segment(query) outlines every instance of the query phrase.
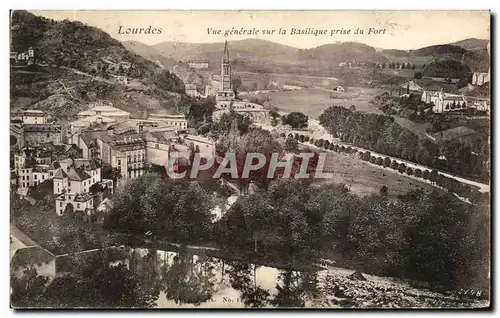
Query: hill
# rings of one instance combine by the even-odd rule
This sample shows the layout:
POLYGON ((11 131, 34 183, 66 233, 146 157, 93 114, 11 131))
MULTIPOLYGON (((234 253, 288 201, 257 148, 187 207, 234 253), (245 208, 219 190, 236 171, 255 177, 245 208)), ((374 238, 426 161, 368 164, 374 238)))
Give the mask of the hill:
MULTIPOLYGON (((246 40, 231 41, 230 46, 230 57, 234 60, 242 59, 263 60, 270 60, 276 62, 287 62, 296 60, 298 49, 288 46, 268 41, 256 39, 244 39, 246 40)), ((193 59, 200 59, 209 60, 210 64, 219 67, 221 55, 224 45, 222 42, 214 43, 193 43, 171 42, 163 42, 152 46, 164 55, 177 61, 185 61, 193 59)))
POLYGON ((60 121, 71 120, 78 111, 86 108, 92 103, 103 101, 111 101, 116 107, 124 109, 135 115, 143 115, 146 110, 163 108, 172 111, 178 102, 180 95, 184 95, 184 85, 181 80, 162 69, 155 63, 127 50, 122 44, 103 31, 79 22, 63 21, 56 21, 37 16, 25 11, 13 11, 11 15, 11 51, 25 51, 29 46, 34 48, 37 61, 32 66, 11 65, 11 108, 24 107, 40 108, 47 111, 60 121), (65 107, 69 109, 63 114, 59 110, 65 107))
POLYGON ((428 64, 422 72, 423 77, 431 77, 454 78, 468 78, 471 71, 467 65, 463 65, 461 62, 454 60, 443 60, 437 61, 428 64))
POLYGON ((410 55, 417 56, 433 56, 437 55, 460 56, 467 51, 467 50, 461 47, 452 45, 434 45, 410 51, 410 55))
POLYGON ((312 61, 318 61, 332 63, 336 63, 356 61, 363 62, 382 62, 386 61, 386 58, 377 53, 376 49, 367 45, 355 42, 345 42, 343 43, 327 44, 311 49, 299 50, 299 56, 301 60, 312 61))
POLYGON ((170 69, 176 62, 176 60, 169 58, 165 56, 159 51, 153 47, 137 41, 122 41, 123 46, 132 52, 158 64, 161 68, 170 69))
POLYGON ((475 50, 486 49, 487 45, 489 42, 489 40, 473 38, 470 38, 451 43, 447 45, 458 46, 467 50, 475 50))

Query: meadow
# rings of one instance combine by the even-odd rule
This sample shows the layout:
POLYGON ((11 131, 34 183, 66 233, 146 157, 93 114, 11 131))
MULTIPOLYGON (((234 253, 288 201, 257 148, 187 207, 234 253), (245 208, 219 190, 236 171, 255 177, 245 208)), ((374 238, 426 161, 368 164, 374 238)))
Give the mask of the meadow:
POLYGON ((368 103, 377 95, 382 93, 380 89, 373 88, 347 87, 347 92, 330 92, 317 88, 310 88, 294 91, 278 91, 269 93, 270 100, 265 107, 275 107, 283 111, 291 112, 295 111, 302 112, 311 117, 316 118, 323 113, 325 109, 333 105, 342 106, 348 108, 354 105, 358 111, 377 113, 383 113, 368 103), (332 93, 335 98, 329 98, 332 93))

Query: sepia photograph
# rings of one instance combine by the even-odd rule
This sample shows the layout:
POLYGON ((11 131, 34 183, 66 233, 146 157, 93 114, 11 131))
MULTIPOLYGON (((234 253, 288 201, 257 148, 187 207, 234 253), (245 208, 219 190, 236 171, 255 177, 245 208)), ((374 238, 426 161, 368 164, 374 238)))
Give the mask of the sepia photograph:
POLYGON ((249 308, 396 309, 491 309, 491 124, 490 111, 491 47, 490 10, 361 11, 101 10, 10 10, 10 264, 10 307, 14 309, 204 309, 249 308))

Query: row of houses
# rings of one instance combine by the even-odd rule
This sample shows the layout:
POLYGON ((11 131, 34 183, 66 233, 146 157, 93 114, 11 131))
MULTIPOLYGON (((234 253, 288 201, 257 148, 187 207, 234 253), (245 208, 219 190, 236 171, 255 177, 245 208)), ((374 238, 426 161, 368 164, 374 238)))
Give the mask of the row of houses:
POLYGON ((11 133, 18 124, 23 132, 23 142, 14 146, 13 183, 18 186, 18 195, 27 196, 31 188, 35 187, 48 180, 53 181, 53 194, 56 201, 56 213, 62 216, 71 203, 72 210, 81 212, 88 216, 92 216, 101 202, 114 190, 114 180, 101 178, 101 170, 104 165, 114 170, 119 180, 139 177, 146 173, 151 165, 166 166, 171 158, 187 163, 194 151, 209 153, 213 154, 215 150, 214 141, 194 134, 187 126, 187 121, 184 115, 152 114, 146 119, 131 119, 129 113, 108 105, 97 105, 78 114, 78 119, 70 123, 65 143, 61 143, 62 135, 60 128, 53 133, 49 130, 44 131, 44 138, 32 143, 29 127, 52 124, 25 124, 24 122, 11 124, 11 133), (58 137, 49 138, 53 135, 58 137))

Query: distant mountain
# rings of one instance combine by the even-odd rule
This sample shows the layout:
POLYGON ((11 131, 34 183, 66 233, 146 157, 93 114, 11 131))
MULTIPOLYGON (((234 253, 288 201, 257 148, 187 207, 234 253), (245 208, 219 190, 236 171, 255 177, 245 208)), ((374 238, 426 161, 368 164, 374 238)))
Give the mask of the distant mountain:
POLYGON ((471 72, 470 68, 458 61, 454 60, 443 60, 437 61, 428 64, 422 72, 423 77, 433 77, 452 78, 456 78, 467 79, 471 72))
POLYGON ((33 47, 38 63, 27 67, 11 65, 11 107, 39 107, 60 120, 71 120, 80 109, 85 109, 93 102, 110 101, 117 107, 124 109, 136 115, 143 115, 147 109, 175 109, 180 95, 184 95, 184 85, 180 79, 162 69, 155 63, 127 50, 122 44, 100 29, 88 26, 80 22, 56 21, 34 15, 26 11, 16 10, 11 13, 11 51, 22 52, 33 47))
POLYGON ((379 52, 385 56, 400 57, 407 57, 409 56, 409 52, 405 50, 389 49, 385 49, 379 52))
POLYGON ((387 61, 385 57, 377 53, 376 49, 367 45, 355 42, 346 42, 342 43, 328 44, 311 49, 299 50, 299 57, 301 60, 312 61, 317 61, 335 63, 356 61, 363 62, 382 62, 387 61))
POLYGON ((451 43, 449 43, 449 45, 458 46, 467 50, 475 50, 486 49, 487 45, 489 42, 489 40, 473 38, 470 38, 451 43))
POLYGON ((147 59, 156 63, 162 67, 170 70, 172 66, 175 65, 176 61, 175 59, 169 58, 165 56, 159 51, 155 48, 147 45, 141 42, 135 41, 125 41, 121 43, 125 46, 124 47, 133 52, 147 59))
POLYGON ((467 50, 461 47, 453 45, 434 45, 410 51, 410 55, 417 56, 424 56, 443 55, 447 55, 460 56, 467 51, 467 50))
MULTIPOLYGON (((254 39, 244 39, 246 40, 230 41, 230 57, 235 60, 239 59, 268 60, 276 62, 287 62, 296 60, 298 49, 293 47, 280 44, 269 41, 254 39)), ((177 61, 184 61, 195 59, 200 59, 209 60, 210 64, 219 65, 224 43, 193 43, 171 42, 163 42, 152 46, 167 57, 175 59, 177 61)))

